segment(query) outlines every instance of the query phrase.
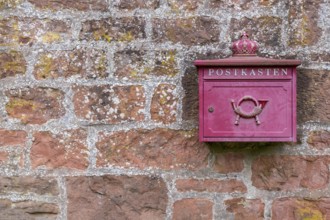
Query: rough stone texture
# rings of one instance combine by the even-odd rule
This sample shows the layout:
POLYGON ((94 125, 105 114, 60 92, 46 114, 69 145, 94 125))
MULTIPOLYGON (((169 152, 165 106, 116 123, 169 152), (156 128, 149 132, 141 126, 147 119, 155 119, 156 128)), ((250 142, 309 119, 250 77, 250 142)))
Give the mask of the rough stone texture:
POLYGON ((116 219, 120 220, 125 219, 149 219, 158 220, 165 219, 165 215, 167 203, 167 189, 163 180, 157 177, 137 176, 117 176, 105 175, 107 176, 87 177, 68 177, 66 182, 68 197, 68 219, 78 219, 82 220, 93 219, 116 219))
POLYGON ((164 123, 165 124, 171 123, 176 121, 177 113, 177 109, 178 97, 176 97, 175 92, 176 87, 175 85, 167 84, 160 84, 155 90, 152 98, 151 107, 151 119, 155 121, 164 123))
POLYGON ((226 211, 233 213, 234 215, 234 220, 243 220, 241 219, 248 220, 264 220, 264 203, 259 199, 250 199, 240 198, 236 198, 234 199, 227 200, 226 199, 225 204, 227 207, 226 211))
POLYGON ((74 76, 84 78, 102 78, 107 77, 106 69, 108 64, 105 51, 91 49, 93 50, 85 50, 61 51, 41 53, 37 62, 34 68, 34 75, 36 79, 54 79, 62 77, 66 78, 74 76), (89 70, 88 66, 92 66, 89 70))
POLYGON ((144 115, 143 111, 145 106, 145 101, 144 88, 141 86, 117 86, 103 85, 105 86, 100 86, 86 87, 88 86, 76 87, 74 89, 75 93, 73 99, 74 100, 75 112, 77 116, 83 119, 89 120, 91 122, 99 122, 117 124, 122 122, 131 121, 141 121, 144 119, 144 115))
POLYGON ((233 41, 237 40, 242 31, 243 26, 245 31, 249 34, 250 38, 259 41, 257 42, 266 46, 262 47, 278 47, 284 45, 281 41, 281 26, 282 22, 281 18, 272 16, 262 16, 260 17, 256 17, 252 18, 244 17, 240 20, 232 18, 230 26, 230 34, 233 41))
POLYGON ((259 0, 259 4, 262 6, 273 6, 279 3, 281 1, 279 0, 259 0))
POLYGON ((21 122, 25 124, 42 124, 52 119, 57 119, 64 115, 65 111, 62 103, 64 96, 63 92, 57 89, 40 87, 36 88, 25 88, 6 91, 6 95, 9 97, 9 101, 6 105, 6 110, 9 116, 15 118, 20 119, 21 122))
POLYGON ((183 180, 177 180, 176 183, 176 188, 180 191, 187 191, 208 192, 217 192, 221 193, 240 192, 245 192, 248 190, 247 189, 243 182, 234 179, 224 180, 206 179, 208 180, 187 179, 183 180))
POLYGON ((172 77, 176 76, 179 72, 179 67, 178 69, 177 60, 180 58, 177 56, 177 52, 174 50, 170 50, 166 51, 159 51, 155 52, 155 63, 152 70, 152 73, 157 76, 163 76, 172 77))
POLYGON ((330 103, 329 99, 330 95, 330 70, 303 69, 298 70, 297 88, 298 86, 297 101, 297 107, 298 119, 300 122, 311 121, 315 121, 330 122, 330 103))
POLYGON ((318 25, 319 14, 318 10, 319 10, 321 0, 312 1, 308 0, 303 0, 301 1, 295 1, 289 4, 289 30, 288 28, 289 34, 289 39, 288 44, 291 46, 302 46, 313 45, 317 43, 322 34, 322 30, 318 25))
POLYGON ((172 11, 176 12, 174 13, 179 13, 183 11, 193 11, 197 9, 199 5, 200 5, 204 2, 201 0, 170 0, 168 1, 170 8, 171 6, 172 11))
POLYGON ((322 52, 320 53, 312 53, 310 56, 311 61, 318 62, 330 62, 330 53, 322 52))
POLYGON ((37 177, 29 176, 16 176, 14 177, 0 177, 0 193, 3 194, 17 193, 18 194, 28 194, 32 193, 40 195, 58 195, 59 193, 57 182, 54 178, 37 177))
POLYGON ((329 175, 330 87, 329 75, 330 61, 330 0, 302 0, 296 1, 262 0, 53 0, 0 0, 0 211, 0 220, 51 219, 61 220, 108 219, 139 219, 143 220, 166 219, 210 219, 214 220, 271 219, 330 219, 328 212, 330 194, 329 187, 329 175), (258 56, 302 60, 302 65, 298 67, 297 95, 298 143, 293 143, 199 143, 198 138, 198 74, 193 62, 197 59, 221 59, 231 56, 231 40, 237 40, 243 30, 248 32, 251 38, 258 41, 260 46, 258 56))
POLYGON ((46 19, 23 18, 13 17, 9 17, 11 18, 0 19, 0 46, 8 46, 27 45, 31 46, 36 43, 48 43, 61 42, 66 38, 70 38, 71 34, 70 32, 70 28, 66 21, 46 19))
POLYGON ((212 10, 230 9, 234 9, 238 11, 241 10, 245 10, 252 9, 253 7, 253 0, 234 0, 230 1, 220 0, 210 0, 208 4, 207 3, 207 8, 211 9, 212 10))
POLYGON ((33 168, 42 167, 46 167, 49 169, 63 168, 78 169, 86 169, 88 165, 88 155, 89 155, 86 141, 87 135, 86 131, 81 129, 75 130, 69 130, 63 131, 58 134, 54 134, 50 132, 37 132, 33 134, 34 138, 31 150, 31 157, 30 155, 31 163, 33 168))
POLYGON ((108 4, 106 0, 69 0, 61 1, 45 0, 39 1, 41 0, 27 0, 32 4, 33 4, 36 8, 41 9, 60 10, 67 9, 73 9, 81 11, 86 11, 90 10, 97 11, 107 11, 108 9, 108 4))
POLYGON ((17 7, 17 5, 18 5, 23 1, 21 0, 1 0, 0 3, 0 11, 3 10, 13 9, 17 7))
POLYGON ((0 165, 6 164, 8 162, 9 158, 9 153, 7 152, 0 152, 0 165))
POLYGON ((204 199, 185 199, 177 201, 176 201, 173 206, 173 220, 182 220, 186 219, 193 220, 212 220, 213 215, 212 211, 213 207, 213 203, 211 201, 204 199))
POLYGON ((311 189, 324 189, 329 182, 329 178, 328 159, 324 157, 316 157, 308 156, 310 157, 294 156, 282 156, 277 155, 273 156, 260 156, 252 163, 252 182, 254 186, 260 189, 271 190, 296 190, 300 187, 311 189))
POLYGON ((15 51, 10 51, 8 52, 0 52, 0 79, 11 77, 18 75, 24 75, 26 71, 26 62, 21 52, 15 51))
POLYGON ((143 0, 145 1, 137 0, 119 0, 115 1, 115 6, 116 6, 120 9, 128 10, 141 9, 155 9, 159 7, 160 5, 160 0, 143 0))
POLYGON ((135 129, 127 132, 121 131, 108 134, 102 132, 99 135, 99 139, 96 145, 98 150, 97 161, 97 166, 115 165, 125 167, 133 167, 144 168, 151 167, 169 170, 185 169, 192 170, 200 169, 206 167, 207 163, 207 159, 209 152, 207 146, 199 142, 195 131, 188 131, 165 129, 143 130, 145 129, 135 129))
POLYGON ((310 146, 319 150, 327 149, 330 148, 330 131, 322 130, 320 131, 312 131, 309 135, 307 142, 310 146))
POLYGON ((315 200, 316 199, 300 198, 279 198, 274 201, 272 207, 272 220, 294 220, 299 219, 303 220, 307 219, 314 220, 324 220, 329 219, 330 215, 330 207, 329 209, 330 202, 330 198, 322 198, 315 200))
POLYGON ((165 42, 170 41, 174 43, 180 43, 184 45, 204 45, 212 43, 215 43, 219 41, 219 34, 220 34, 218 22, 210 17, 193 17, 189 18, 172 20, 174 19, 153 19, 153 39, 157 42, 165 42))
POLYGON ((27 133, 24 131, 20 131, 0 129, 0 147, 7 146, 16 146, 21 145, 19 146, 25 145, 25 143, 27 139, 27 133))
POLYGON ((140 17, 122 17, 120 18, 105 18, 101 20, 90 20, 83 23, 80 35, 80 40, 96 40, 94 41, 102 40, 110 43, 112 41, 127 42, 139 39, 143 39, 146 37, 145 30, 145 21, 140 17))
POLYGON ((221 173, 225 173, 225 174, 233 172, 241 172, 244 168, 244 155, 239 153, 218 153, 217 155, 216 153, 216 158, 213 167, 214 171, 221 173))
POLYGON ((42 219, 49 220, 56 220, 59 212, 59 207, 55 204, 45 202, 29 201, 11 201, 7 199, 0 199, 0 213, 1 219, 12 220, 16 219, 33 220, 38 220, 42 219))
POLYGON ((120 51, 115 54, 115 60, 117 68, 115 74, 118 78, 126 80, 128 79, 132 79, 136 80, 141 79, 146 79, 151 76, 159 77, 158 76, 174 77, 179 71, 177 66, 176 59, 177 59, 175 51, 159 51, 155 52, 155 59, 152 59, 148 53, 148 51, 142 50, 133 50, 128 50, 120 51))

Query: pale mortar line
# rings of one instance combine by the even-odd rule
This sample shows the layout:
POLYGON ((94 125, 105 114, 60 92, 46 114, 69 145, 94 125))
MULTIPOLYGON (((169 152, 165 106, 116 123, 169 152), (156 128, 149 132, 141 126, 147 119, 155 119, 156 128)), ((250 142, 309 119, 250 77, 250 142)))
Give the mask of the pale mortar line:
POLYGON ((175 184, 175 180, 172 175, 169 175, 163 174, 161 175, 167 187, 167 192, 168 200, 166 210, 166 220, 171 220, 173 217, 173 206, 174 202, 173 197, 176 193, 175 184))
POLYGON ((4 194, 0 195, 0 199, 7 199, 16 202, 30 200, 30 201, 43 202, 56 204, 58 203, 58 199, 57 196, 41 195, 40 195, 33 193, 26 194, 14 193, 7 193, 9 194, 4 194))
POLYGON ((32 145, 33 145, 33 139, 34 139, 33 135, 33 131, 26 131, 27 133, 27 140, 24 148, 23 149, 24 166, 23 170, 27 171, 31 171, 31 166, 32 166, 30 157, 32 145))
POLYGON ((86 170, 97 169, 96 164, 96 159, 98 151, 96 148, 95 144, 97 143, 98 138, 98 134, 97 130, 91 127, 88 127, 87 130, 88 131, 87 144, 89 152, 89 156, 88 160, 89 162, 89 166, 86 170))
POLYGON ((60 214, 58 218, 60 220, 66 220, 67 218, 67 204, 68 206, 67 190, 66 186, 65 177, 58 176, 57 179, 58 184, 59 188, 59 202, 60 214))

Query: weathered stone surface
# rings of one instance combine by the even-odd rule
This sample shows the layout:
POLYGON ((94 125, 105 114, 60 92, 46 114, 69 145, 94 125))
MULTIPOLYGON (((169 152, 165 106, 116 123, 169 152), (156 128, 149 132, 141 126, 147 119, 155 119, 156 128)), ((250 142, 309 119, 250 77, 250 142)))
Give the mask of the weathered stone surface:
POLYGON ((57 182, 54 178, 44 177, 22 176, 16 176, 14 177, 0 177, 0 193, 3 194, 13 193, 18 194, 29 194, 31 193, 39 195, 58 195, 59 193, 57 182))
POLYGON ((49 88, 37 87, 39 88, 26 88, 11 90, 6 92, 6 94, 9 98, 9 101, 6 105, 6 110, 9 116, 15 118, 20 119, 22 123, 31 124, 42 124, 52 119, 57 119, 64 115, 65 111, 62 103, 64 96, 63 92, 57 89, 49 88))
POLYGON ((232 179, 224 180, 208 179, 204 180, 192 179, 182 179, 176 181, 176 188, 180 191, 187 191, 208 192, 228 193, 233 192, 245 192, 248 190, 247 189, 243 182, 238 180, 232 179))
POLYGON ((173 220, 181 220, 185 219, 194 220, 212 220, 213 218, 213 204, 211 201, 204 199, 183 199, 178 201, 177 200, 174 204, 173 211, 173 220))
POLYGON ((156 58, 155 59, 155 63, 152 69, 152 73, 157 76, 164 76, 173 77, 179 73, 179 69, 177 64, 177 60, 179 59, 177 56, 177 52, 174 50, 169 50, 167 51, 156 51, 155 54, 156 58))
POLYGON ((51 169, 61 168, 78 169, 86 169, 89 163, 88 160, 88 150, 86 141, 87 137, 87 131, 80 129, 75 130, 67 130, 60 133, 56 134, 49 132, 37 132, 33 134, 34 138, 30 154, 31 164, 33 168, 41 167, 45 167, 51 169))
POLYGON ((158 0, 143 0, 145 1, 137 0, 117 0, 119 1, 115 1, 115 7, 116 5, 119 9, 132 10, 140 8, 141 9, 155 9, 159 7, 160 3, 160 1, 158 0))
POLYGON ((199 5, 200 5, 204 2, 201 0, 170 0, 168 1, 170 8, 171 6, 172 11, 176 12, 177 13, 184 11, 193 11, 197 9, 199 5))
POLYGON ((59 210, 58 206, 55 204, 45 202, 29 201, 11 201, 7 199, 1 199, 0 202, 0 215, 2 219, 9 220, 19 219, 22 220, 38 220, 42 219, 49 220, 56 220, 58 216, 59 210))
POLYGON ((330 131, 322 130, 318 131, 314 131, 310 132, 307 142, 308 144, 314 148, 321 150, 330 148, 330 131))
POLYGON ((62 77, 66 78, 74 76, 84 78, 104 78, 108 75, 106 71, 107 67, 107 60, 105 51, 92 49, 90 50, 81 50, 65 51, 47 52, 39 54, 38 60, 34 68, 34 76, 38 79, 54 79, 62 77), (89 65, 92 68, 88 68, 89 65))
POLYGON ((0 11, 3 10, 13 9, 17 7, 17 5, 18 5, 23 1, 21 0, 1 0, 0 3, 0 11))
POLYGON ((0 19, 0 46, 32 45, 36 43, 49 43, 60 42, 71 37, 70 28, 66 22, 58 20, 28 18, 27 18, 9 17, 11 18, 0 19))
POLYGON ((322 52, 318 53, 312 53, 310 56, 310 60, 316 62, 330 62, 330 53, 322 52))
POLYGON ((0 152, 0 165, 6 164, 8 162, 9 158, 9 153, 7 152, 0 152))
POLYGON ((330 198, 321 198, 316 200, 305 198, 279 198, 274 201, 272 207, 272 220, 297 220, 295 219, 304 220, 308 219, 313 220, 325 220, 329 219, 330 213, 330 198))
POLYGON ((310 157, 294 156, 282 156, 276 155, 274 156, 260 156, 252 163, 252 182, 254 186, 260 189, 271 190, 295 190, 301 187, 311 189, 322 189, 328 186, 329 180, 329 171, 327 158, 323 157, 316 157, 308 156, 310 157))
POLYGON ((210 0, 209 4, 207 4, 207 7, 211 9, 215 9, 219 10, 220 9, 224 9, 233 8, 237 10, 244 10, 251 9, 251 6, 253 6, 253 0, 234 0, 230 1, 220 0, 210 0))
POLYGON ((116 71, 115 74, 118 78, 125 79, 145 79, 151 76, 163 76, 172 77, 176 75, 179 71, 177 66, 176 59, 176 51, 157 51, 155 55, 155 60, 150 56, 147 51, 143 50, 133 50, 128 50, 120 51, 115 54, 116 71))
POLYGON ((259 0, 259 4, 262 6, 273 6, 279 3, 281 1, 279 0, 259 0))
POLYGON ((300 1, 294 1, 289 4, 289 14, 288 18, 289 24, 288 35, 289 37, 288 42, 289 46, 304 46, 313 45, 317 43, 320 38, 322 34, 322 29, 318 26, 319 12, 320 4, 321 0, 312 1, 308 0, 304 0, 300 1))
POLYGON ((297 108, 298 118, 299 122, 314 121, 330 122, 330 103, 329 99, 330 95, 330 71, 328 70, 304 69, 300 69, 297 74, 297 85, 298 89, 297 94, 297 108))
POLYGON ((157 177, 137 176, 113 176, 108 175, 104 176, 82 177, 67 177, 68 211, 68 219, 77 219, 81 220, 98 219, 114 219, 118 220, 127 219, 147 219, 158 220, 165 219, 167 200, 167 189, 163 180, 157 177))
POLYGON ((155 90, 152 99, 150 113, 151 111, 151 119, 155 121, 164 123, 165 124, 171 123, 176 121, 177 113, 177 108, 178 98, 175 94, 176 85, 166 84, 160 84, 155 90))
POLYGON ((82 11, 87 11, 91 10, 96 11, 107 11, 108 9, 108 4, 106 0, 67 0, 63 1, 43 0, 27 0, 37 8, 42 9, 49 9, 54 11, 57 10, 68 9, 72 9, 82 11))
POLYGON ((170 41, 174 43, 180 43, 184 45, 203 45, 208 44, 215 43, 219 41, 220 28, 218 22, 212 18, 206 17, 190 17, 192 18, 172 19, 153 19, 153 39, 157 42, 165 42, 170 41))
POLYGON ((10 51, 8 52, 0 52, 0 79, 2 79, 8 77, 12 77, 18 75, 24 75, 26 71, 26 62, 23 56, 23 54, 17 51, 10 51))
POLYGON ((84 86, 78 86, 74 88, 75 93, 74 96, 74 103, 76 115, 81 118, 88 120, 91 122, 98 122, 116 124, 129 121, 140 121, 144 120, 144 115, 143 111, 145 106, 145 99, 144 88, 141 86, 111 86, 105 85, 103 86, 94 86, 90 87, 84 86))
POLYGON ((263 43, 267 47, 271 47, 282 46, 283 44, 281 41, 281 26, 282 22, 281 18, 272 16, 263 16, 259 17, 255 17, 251 18, 244 17, 239 20, 232 17, 229 30, 233 41, 237 40, 242 31, 243 26, 245 31, 249 34, 250 38, 255 40, 259 43, 263 43))
POLYGON ((207 160, 209 152, 208 148, 205 144, 199 143, 197 135, 195 131, 188 131, 165 129, 156 129, 152 130, 136 129, 137 130, 121 131, 108 134, 101 132, 96 146, 98 150, 97 161, 97 166, 102 167, 102 166, 115 165, 125 167, 135 167, 143 169, 143 168, 152 167, 168 170, 175 169, 181 169, 198 170, 207 166, 207 160))
POLYGON ((216 153, 216 158, 213 166, 213 170, 220 173, 225 173, 225 174, 233 172, 241 172, 244 168, 244 155, 239 153, 218 153, 217 155, 216 153))
POLYGON ((16 146, 21 145, 19 146, 25 145, 25 143, 27 139, 27 133, 24 131, 14 130, 10 130, 0 129, 0 147, 7 146, 16 146))
POLYGON ((122 17, 120 18, 106 18, 99 20, 90 20, 83 23, 80 35, 80 40, 97 40, 95 41, 101 40, 109 42, 113 41, 126 42, 146 38, 145 27, 145 21, 140 17, 122 17))
POLYGON ((227 206, 226 210, 234 214, 234 220, 243 220, 241 219, 248 220, 264 220, 264 203, 259 199, 251 199, 239 198, 236 198, 228 200, 225 201, 225 205, 227 206))

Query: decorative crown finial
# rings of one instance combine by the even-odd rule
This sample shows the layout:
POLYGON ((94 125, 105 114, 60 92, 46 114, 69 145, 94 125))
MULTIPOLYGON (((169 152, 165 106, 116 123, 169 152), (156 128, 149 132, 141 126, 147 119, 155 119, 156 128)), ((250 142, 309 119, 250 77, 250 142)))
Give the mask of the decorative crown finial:
POLYGON ((258 49, 258 43, 255 41, 249 39, 249 35, 244 31, 241 36, 241 39, 234 42, 233 43, 231 48, 233 52, 233 56, 247 56, 245 55, 252 56, 256 56, 256 53, 258 49))

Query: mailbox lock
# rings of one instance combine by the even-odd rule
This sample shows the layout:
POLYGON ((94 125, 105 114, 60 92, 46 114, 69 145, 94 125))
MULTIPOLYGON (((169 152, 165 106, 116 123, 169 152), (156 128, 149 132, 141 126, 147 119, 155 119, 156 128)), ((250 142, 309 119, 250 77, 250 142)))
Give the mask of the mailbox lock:
POLYGON ((214 112, 214 108, 212 106, 208 108, 208 110, 210 113, 214 112))

